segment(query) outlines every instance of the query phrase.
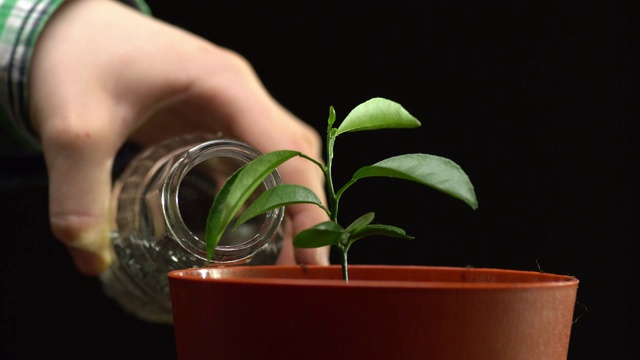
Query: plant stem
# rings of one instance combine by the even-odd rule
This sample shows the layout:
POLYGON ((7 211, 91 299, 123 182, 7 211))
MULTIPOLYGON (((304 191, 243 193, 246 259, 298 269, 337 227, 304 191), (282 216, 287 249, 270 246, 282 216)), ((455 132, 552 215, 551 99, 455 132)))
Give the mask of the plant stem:
POLYGON ((343 246, 340 246, 340 247, 342 254, 342 264, 341 262, 343 280, 348 283, 348 263, 347 258, 348 248, 343 246))
MULTIPOLYGON (((336 193, 335 188, 333 183, 332 170, 334 152, 335 138, 335 129, 332 129, 332 122, 330 119, 326 146, 327 154, 327 162, 325 175, 327 182, 329 194, 329 202, 330 216, 331 220, 337 223, 338 206, 339 202, 339 197, 336 193)), ((338 246, 342 253, 342 262, 341 264, 343 281, 348 282, 349 277, 348 274, 348 260, 347 255, 350 244, 340 244, 338 246)))
POLYGON ((337 222, 338 200, 333 182, 332 169, 334 152, 335 136, 332 136, 330 131, 330 134, 327 138, 326 149, 327 155, 325 173, 326 181, 328 189, 328 197, 330 213, 330 217, 332 221, 337 222))

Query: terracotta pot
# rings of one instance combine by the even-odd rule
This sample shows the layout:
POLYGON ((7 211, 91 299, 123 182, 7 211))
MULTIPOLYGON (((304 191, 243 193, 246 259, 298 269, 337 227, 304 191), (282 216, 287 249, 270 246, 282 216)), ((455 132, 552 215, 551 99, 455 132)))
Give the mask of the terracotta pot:
POLYGON ((182 360, 197 359, 417 359, 566 360, 567 356, 578 283, 575 277, 532 272, 491 269, 406 266, 376 266, 350 265, 350 282, 342 281, 340 266, 291 266, 237 267, 181 270, 169 273, 169 284, 171 293, 178 358, 182 360))

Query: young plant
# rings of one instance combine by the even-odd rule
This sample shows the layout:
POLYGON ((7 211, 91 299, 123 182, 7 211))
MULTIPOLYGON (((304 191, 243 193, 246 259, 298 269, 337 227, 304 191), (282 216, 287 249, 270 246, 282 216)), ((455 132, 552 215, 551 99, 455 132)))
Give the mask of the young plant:
POLYGON ((340 249, 342 256, 341 264, 344 281, 348 281, 348 268, 347 253, 353 243, 360 239, 371 236, 383 236, 395 238, 412 239, 403 229, 391 225, 373 224, 374 212, 366 213, 345 227, 338 222, 338 212, 341 196, 358 180, 371 177, 388 177, 408 180, 431 187, 466 203, 473 209, 477 209, 477 201, 473 186, 468 177, 458 165, 449 159, 433 155, 417 153, 395 156, 358 169, 347 183, 337 189, 333 182, 332 169, 334 158, 334 147, 336 139, 341 134, 358 131, 399 128, 416 128, 422 124, 396 102, 382 98, 373 98, 355 107, 344 119, 338 127, 334 127, 336 117, 334 108, 330 106, 326 138, 326 165, 298 151, 284 150, 271 152, 260 156, 236 171, 225 183, 215 198, 209 213, 206 226, 206 241, 207 255, 210 260, 223 233, 251 194, 272 171, 291 158, 299 156, 316 164, 323 172, 326 182, 328 207, 324 206, 318 196, 306 187, 290 184, 281 184, 264 192, 241 213, 234 225, 234 230, 241 224, 254 217, 276 208, 293 204, 304 203, 315 204, 327 213, 330 220, 316 225, 297 234, 294 239, 294 247, 311 248, 331 245, 340 249))

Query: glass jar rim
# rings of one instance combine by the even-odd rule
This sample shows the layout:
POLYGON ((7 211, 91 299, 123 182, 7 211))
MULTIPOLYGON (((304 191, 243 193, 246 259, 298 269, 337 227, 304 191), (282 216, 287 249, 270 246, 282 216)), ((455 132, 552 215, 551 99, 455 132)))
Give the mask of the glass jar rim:
MULTIPOLYGON (((240 141, 228 139, 214 139, 195 146, 188 150, 170 169, 162 187, 161 196, 162 210, 167 221, 167 230, 173 238, 185 249, 202 260, 207 261, 207 255, 205 241, 201 240, 186 226, 180 211, 178 198, 181 182, 189 171, 206 160, 218 157, 228 157, 246 163, 261 155, 259 151, 240 141)), ((234 263, 248 261, 254 253, 267 244, 276 234, 284 217, 284 206, 267 212, 259 229, 251 238, 241 243, 232 245, 217 245, 211 263, 234 263)), ((262 185, 267 189, 274 187, 282 182, 277 170, 266 177, 262 185)))

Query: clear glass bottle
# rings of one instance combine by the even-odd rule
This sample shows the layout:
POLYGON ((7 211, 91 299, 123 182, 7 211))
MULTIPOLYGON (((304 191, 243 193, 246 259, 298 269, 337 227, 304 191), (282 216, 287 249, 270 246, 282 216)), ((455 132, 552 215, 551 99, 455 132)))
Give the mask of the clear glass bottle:
MULTIPOLYGON (((243 143, 206 134, 192 134, 175 138, 141 152, 130 163, 114 184, 112 203, 113 232, 111 236, 114 260, 110 267, 100 276, 105 292, 114 299, 126 310, 147 321, 172 324, 172 314, 167 274, 171 270, 203 266, 206 262, 206 249, 204 241, 204 231, 209 209, 219 188, 234 171, 259 155, 258 151, 243 143)), ((216 255, 210 265, 238 265, 273 264, 279 254, 284 234, 284 207, 272 211, 243 225, 236 231, 227 230, 216 250, 216 255)), ((276 170, 262 184, 248 201, 281 182, 276 170)))

